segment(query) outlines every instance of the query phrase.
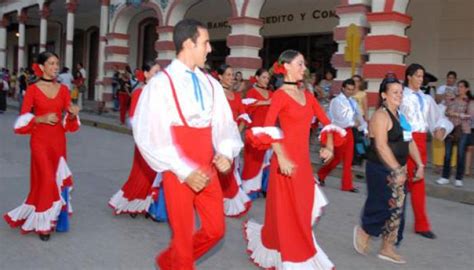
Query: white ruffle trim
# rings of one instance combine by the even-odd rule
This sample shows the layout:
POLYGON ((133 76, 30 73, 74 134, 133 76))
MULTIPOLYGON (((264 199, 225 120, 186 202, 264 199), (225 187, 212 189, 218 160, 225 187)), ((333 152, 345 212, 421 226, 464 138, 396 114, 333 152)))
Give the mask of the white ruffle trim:
POLYGON ((347 133, 346 130, 338 126, 333 124, 329 124, 329 125, 324 126, 322 130, 321 129, 321 133, 328 132, 335 132, 339 133, 342 137, 346 136, 347 133))
MULTIPOLYGON (((62 121, 63 127, 66 127, 67 117, 69 117, 69 113, 66 113, 63 119, 63 123, 62 121)), ((77 114, 76 119, 78 126, 81 126, 81 124, 79 116, 77 114)))
POLYGON ((120 189, 109 201, 109 205, 114 208, 115 214, 126 213, 142 213, 147 211, 153 201, 152 196, 148 196, 144 199, 135 199, 130 201, 124 197, 124 192, 120 189))
MULTIPOLYGON (((279 270, 307 270, 311 269, 324 270, 334 269, 334 266, 327 256, 317 243, 313 232, 313 240, 317 253, 306 261, 296 263, 294 262, 282 261, 280 252, 276 250, 266 248, 262 243, 261 232, 263 226, 250 219, 245 225, 245 235, 248 241, 247 249, 250 253, 250 256, 254 263, 263 268, 270 268, 274 267, 279 270)), ((323 207, 328 203, 325 196, 315 184, 315 197, 312 214, 313 222, 321 215, 323 207)))
POLYGON ((251 124, 252 122, 252 120, 251 120, 249 115, 246 113, 242 114, 237 117, 237 120, 241 119, 245 121, 246 123, 251 124))
POLYGON ((239 189, 237 193, 234 198, 230 199, 226 198, 224 198, 224 212, 226 216, 237 216, 247 211, 248 209, 248 203, 251 201, 247 194, 239 187, 239 189))
MULTIPOLYGON (((55 226, 62 207, 67 204, 61 195, 61 190, 64 180, 68 178, 72 175, 70 170, 63 156, 59 161, 58 168, 56 174, 56 182, 58 189, 60 200, 53 202, 53 205, 47 210, 43 212, 35 212, 36 207, 25 203, 7 213, 12 222, 17 222, 21 220, 26 220, 21 227, 22 230, 28 232, 28 231, 45 232, 51 231, 55 226)), ((72 189, 70 186, 68 189, 68 202, 68 214, 73 212, 70 200, 71 200, 70 193, 72 189)))
POLYGON ((35 117, 34 114, 30 113, 26 113, 21 115, 16 119, 14 126, 15 131, 17 129, 18 129, 22 128, 28 125, 33 118, 35 117))
POLYGON ((47 210, 43 212, 35 212, 35 206, 26 204, 24 203, 20 206, 7 213, 12 222, 16 222, 22 220, 26 220, 21 227, 22 230, 26 232, 32 231, 41 232, 48 232, 54 229, 57 220, 62 208, 65 203, 63 199, 53 202, 52 207, 47 210))
POLYGON ((272 138, 274 140, 278 140, 283 138, 283 133, 280 128, 274 127, 255 127, 251 128, 251 130, 254 135, 262 134, 262 133, 266 134, 272 138))
POLYGON ((257 102, 258 100, 254 98, 246 98, 242 99, 242 104, 246 105, 250 105, 257 102))
POLYGON ((265 153, 263 162, 258 174, 254 177, 249 179, 246 179, 242 181, 242 187, 244 191, 248 194, 252 192, 260 191, 262 187, 262 181, 263 171, 266 167, 270 165, 270 161, 273 153, 273 150, 269 149, 265 153))

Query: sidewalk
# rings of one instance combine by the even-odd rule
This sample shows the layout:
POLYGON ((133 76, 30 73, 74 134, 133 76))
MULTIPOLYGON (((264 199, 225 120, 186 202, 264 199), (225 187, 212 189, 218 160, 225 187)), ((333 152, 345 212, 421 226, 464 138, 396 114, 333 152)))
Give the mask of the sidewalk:
MULTIPOLYGON (((432 165, 429 158, 425 174, 427 196, 468 204, 474 205, 474 177, 465 177, 464 181, 464 185, 462 188, 458 188, 453 185, 440 186, 434 182, 440 177, 433 172, 432 165)), ((81 123, 85 125, 131 135, 131 130, 126 126, 120 125, 118 118, 118 112, 111 111, 98 115, 97 111, 88 106, 87 101, 80 115, 81 119, 81 123)), ((352 166, 354 181, 359 184, 355 185, 362 185, 365 181, 365 172, 364 167, 360 166, 352 166)), ((318 148, 311 144, 312 163, 314 171, 320 168, 321 162, 316 152, 318 148)), ((14 100, 8 98, 7 102, 9 109, 18 110, 18 103, 14 100)), ((342 173, 341 166, 339 166, 330 174, 335 177, 340 177, 342 173)), ((329 181, 325 184, 330 187, 339 188, 339 181, 329 181)), ((431 145, 429 142, 428 149, 431 149, 431 145)), ((429 156, 431 156, 431 150, 430 152, 429 156)))

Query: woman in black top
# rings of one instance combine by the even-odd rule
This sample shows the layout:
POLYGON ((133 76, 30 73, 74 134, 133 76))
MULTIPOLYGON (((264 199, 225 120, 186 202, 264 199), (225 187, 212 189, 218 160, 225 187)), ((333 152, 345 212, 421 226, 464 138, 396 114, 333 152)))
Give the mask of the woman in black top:
POLYGON ((367 156, 366 172, 368 192, 361 219, 361 226, 354 227, 354 247, 359 254, 367 255, 371 236, 376 237, 382 235, 383 241, 378 257, 395 263, 405 263, 404 259, 395 251, 394 244, 402 239, 403 225, 403 214, 405 199, 406 163, 409 155, 415 160, 418 165, 416 177, 422 179, 424 171, 420 155, 416 146, 411 140, 411 129, 404 116, 398 112, 398 108, 402 101, 403 89, 399 81, 393 78, 383 80, 380 88, 379 95, 383 102, 371 119, 369 125, 369 135, 371 142, 367 156))

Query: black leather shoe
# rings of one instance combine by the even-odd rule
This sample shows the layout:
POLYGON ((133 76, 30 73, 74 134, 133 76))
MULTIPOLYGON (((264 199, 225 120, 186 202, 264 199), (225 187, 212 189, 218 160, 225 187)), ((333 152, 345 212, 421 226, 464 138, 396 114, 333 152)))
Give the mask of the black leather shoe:
POLYGON ((48 241, 50 238, 50 234, 39 234, 39 238, 43 241, 48 241))
POLYGON ((354 189, 349 190, 349 192, 355 193, 359 193, 359 190, 356 188, 352 188, 354 189))
POLYGON ((416 232, 416 234, 418 234, 426 238, 431 239, 435 239, 438 237, 431 231, 425 231, 423 232, 416 232))

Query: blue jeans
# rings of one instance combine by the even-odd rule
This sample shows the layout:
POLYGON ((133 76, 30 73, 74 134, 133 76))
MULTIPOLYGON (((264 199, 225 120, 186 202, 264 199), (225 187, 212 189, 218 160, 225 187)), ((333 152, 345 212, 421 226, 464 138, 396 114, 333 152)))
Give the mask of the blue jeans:
MULTIPOLYGON (((456 176, 455 180, 463 180, 464 173, 465 169, 465 162, 466 150, 468 142, 471 134, 463 133, 457 143, 457 157, 456 176)), ((445 140, 445 155, 442 176, 444 178, 449 179, 451 171, 451 159, 453 146, 454 144, 451 138, 448 136, 445 140)))

